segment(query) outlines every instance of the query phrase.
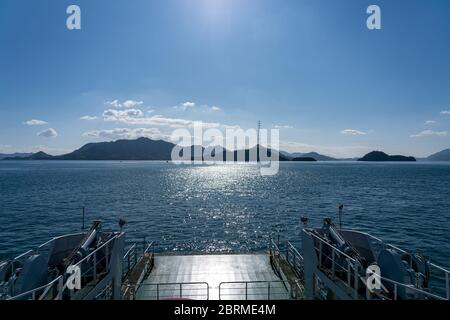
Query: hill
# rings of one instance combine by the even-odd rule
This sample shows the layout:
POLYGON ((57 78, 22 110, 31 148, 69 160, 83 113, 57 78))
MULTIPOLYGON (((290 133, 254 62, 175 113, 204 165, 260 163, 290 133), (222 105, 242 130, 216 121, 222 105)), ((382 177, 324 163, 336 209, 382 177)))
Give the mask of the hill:
POLYGON ((426 160, 431 161, 450 161, 450 149, 446 149, 444 150, 443 150, 434 154, 433 154, 426 158, 426 160))
POLYGON ((28 157, 32 155, 32 153, 20 153, 4 154, 0 153, 0 161, 1 159, 10 158, 14 158, 18 157, 19 158, 28 157))
POLYGON ((379 151, 372 151, 361 158, 358 161, 382 162, 386 161, 403 162, 414 162, 417 160, 413 157, 409 157, 400 155, 387 155, 386 153, 379 151))
MULTIPOLYGON (((25 157, 9 157, 4 160, 126 160, 162 160, 167 161, 172 160, 172 150, 177 145, 163 140, 152 140, 148 138, 139 138, 134 140, 120 140, 109 142, 89 143, 70 153, 59 156, 52 156, 43 152, 39 152, 25 157)), ((256 153, 256 146, 249 150, 231 151, 223 149, 223 159, 229 161, 244 161, 248 162, 252 155, 256 153), (243 156, 241 160, 241 153, 243 156)), ((180 157, 182 157, 183 153, 187 148, 191 150, 191 160, 208 160, 208 157, 205 158, 203 154, 204 148, 198 145, 184 147, 180 152, 180 157)), ((274 151, 261 147, 259 147, 261 154, 266 154, 270 157, 274 151)), ((280 161, 288 161, 291 160, 282 154, 278 154, 280 161)), ((265 161, 266 157, 262 156, 261 161, 265 161)))
POLYGON ((295 152, 297 153, 280 152, 287 157, 290 157, 291 159, 298 158, 307 157, 313 158, 317 161, 334 161, 338 160, 338 159, 324 155, 323 155, 316 152, 302 153, 295 152))
POLYGON ((292 160, 292 161, 299 162, 314 162, 318 161, 314 158, 310 157, 297 157, 293 159, 292 160))

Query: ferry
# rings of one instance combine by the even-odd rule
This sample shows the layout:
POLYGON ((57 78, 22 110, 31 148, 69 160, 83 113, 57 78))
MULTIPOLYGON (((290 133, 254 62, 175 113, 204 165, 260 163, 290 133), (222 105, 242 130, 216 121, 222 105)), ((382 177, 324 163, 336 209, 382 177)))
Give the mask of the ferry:
POLYGON ((330 218, 324 219, 323 225, 315 228, 308 227, 308 218, 302 218, 301 251, 288 241, 270 240, 264 252, 239 252, 224 254, 201 252, 177 252, 165 244, 144 240, 133 243, 126 243, 125 221, 120 220, 118 229, 114 231, 104 230, 100 221, 95 221, 88 230, 56 237, 14 258, 0 262, 0 300, 316 300, 450 300, 450 271, 431 262, 420 254, 408 252, 364 232, 336 227, 330 218))

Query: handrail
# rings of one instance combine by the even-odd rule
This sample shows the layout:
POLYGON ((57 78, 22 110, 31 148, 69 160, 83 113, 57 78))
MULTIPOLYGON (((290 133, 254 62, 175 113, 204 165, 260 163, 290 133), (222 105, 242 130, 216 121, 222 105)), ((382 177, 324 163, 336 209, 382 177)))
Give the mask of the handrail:
POLYGON ((75 264, 77 266, 82 265, 80 264, 87 260, 92 256, 95 254, 111 242, 117 238, 121 234, 117 234, 115 235, 109 239, 99 247, 97 248, 85 257, 75 264))
MULTIPOLYGON (((319 266, 322 267, 321 258, 326 258, 330 260, 332 265, 331 270, 333 277, 335 273, 335 267, 338 266, 345 271, 346 267, 339 264, 335 259, 336 252, 357 264, 354 266, 347 266, 347 279, 348 279, 347 283, 343 282, 346 286, 352 287, 355 291, 355 297, 357 297, 357 292, 358 288, 356 287, 357 283, 356 277, 364 279, 358 276, 357 272, 359 269, 358 261, 350 257, 337 248, 322 239, 313 233, 310 233, 311 236, 319 240, 319 244, 324 244, 330 248, 331 248, 331 256, 324 253, 320 245, 319 248, 314 245, 315 250, 319 253, 319 266), (354 283, 355 287, 353 287, 350 280, 352 276, 351 267, 353 267, 355 274, 355 281, 354 283)), ((382 280, 393 284, 395 289, 394 295, 394 299, 397 299, 398 287, 399 287, 419 293, 431 298, 448 300, 450 297, 449 273, 446 269, 427 262, 432 266, 445 273, 446 293, 446 298, 423 290, 412 285, 401 283, 385 277, 376 275, 382 280)), ((393 245, 384 243, 379 239, 366 233, 362 233, 369 237, 380 242, 381 245, 397 250, 402 253, 412 256, 412 254, 393 245)), ((367 284, 363 281, 364 284, 367 284)))
POLYGON ((349 259, 353 262, 357 263, 357 260, 351 257, 342 251, 335 247, 331 245, 327 242, 319 237, 315 234, 314 233, 310 233, 310 235, 314 237, 321 242, 330 247, 334 248, 334 250, 341 254, 348 259, 349 259))
POLYGON ((25 253, 23 253, 20 255, 14 258, 13 257, 13 261, 19 260, 20 259, 32 253, 34 253, 34 250, 30 250, 26 251, 25 253))
MULTIPOLYGON (((6 300, 16 300, 22 297, 27 296, 31 294, 34 298, 34 296, 36 292, 43 289, 47 289, 54 285, 56 282, 60 282, 63 278, 63 276, 61 275, 59 276, 50 282, 42 286, 33 289, 15 296, 9 298, 6 300)), ((42 294, 40 298, 44 296, 42 294)), ((60 290, 58 291, 61 291, 61 287, 60 290)), ((61 294, 61 292, 58 293, 61 294)), ((46 293, 49 291, 45 292, 46 293)))
POLYGON ((46 242, 38 246, 35 251, 37 253, 44 247, 57 240, 61 238, 68 237, 76 235, 84 234, 84 232, 79 232, 77 233, 73 233, 60 236, 54 237, 46 242))
MULTIPOLYGON (((408 285, 388 278, 383 277, 373 272, 369 271, 371 275, 375 276, 380 282, 383 281, 389 282, 393 284, 394 284, 394 300, 397 300, 398 296, 398 291, 397 287, 399 286, 406 289, 407 290, 411 290, 425 295, 426 296, 431 297, 438 300, 448 300, 443 297, 437 295, 430 292, 425 291, 416 287, 412 285, 408 285)), ((365 281, 362 282, 365 283, 365 281)))
MULTIPOLYGON (((206 296, 206 300, 209 300, 209 284, 206 282, 189 282, 179 283, 174 282, 170 283, 146 283, 140 285, 139 290, 143 290, 140 288, 149 287, 156 287, 156 290, 149 290, 156 293, 156 300, 160 300, 162 298, 176 298, 174 297, 169 297, 161 296, 161 291, 177 291, 180 299, 192 297, 206 296), (191 294, 184 294, 187 292, 194 291, 198 291, 200 290, 206 290, 206 294, 199 294, 195 295, 191 294), (161 289, 162 286, 177 286, 179 289, 161 289), (182 289, 186 286, 195 286, 202 285, 206 286, 202 288, 188 288, 182 289)), ((143 291, 149 291, 148 289, 143 291)))
POLYGON ((261 289, 264 287, 249 287, 249 284, 263 284, 267 285, 266 290, 267 288, 267 300, 271 300, 271 296, 274 293, 270 291, 274 289, 270 285, 275 283, 282 284, 286 290, 286 292, 278 293, 276 294, 280 295, 284 295, 286 294, 291 295, 291 291, 286 284, 290 285, 289 282, 281 280, 267 281, 239 281, 221 282, 219 285, 219 300, 222 300, 222 296, 228 296, 245 295, 245 300, 248 300, 249 292, 247 291, 254 289, 261 289), (245 285, 245 287, 235 288, 222 288, 223 285, 228 285, 232 284, 240 284, 245 285), (244 290, 245 288, 245 293, 231 293, 223 294, 221 290, 244 290))

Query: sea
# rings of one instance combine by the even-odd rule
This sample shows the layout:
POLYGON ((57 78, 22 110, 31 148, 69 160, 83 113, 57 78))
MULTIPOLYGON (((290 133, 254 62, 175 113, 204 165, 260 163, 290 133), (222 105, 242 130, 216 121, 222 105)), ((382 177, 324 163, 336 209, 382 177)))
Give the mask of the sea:
POLYGON ((35 247, 55 236, 81 231, 83 223, 83 207, 85 228, 95 220, 101 220, 104 229, 119 230, 118 219, 126 220, 127 239, 131 242, 143 239, 160 243, 166 250, 181 251, 218 252, 264 251, 270 239, 288 240, 301 248, 301 217, 308 217, 308 225, 320 227, 324 218, 330 217, 339 225, 338 204, 343 203, 342 222, 343 228, 354 228, 366 232, 409 251, 421 253, 433 262, 446 268, 450 267, 450 163, 373 163, 349 162, 281 163, 278 173, 272 176, 263 176, 257 164, 228 164, 206 165, 180 164, 154 161, 0 161, 0 258, 10 258, 35 247))

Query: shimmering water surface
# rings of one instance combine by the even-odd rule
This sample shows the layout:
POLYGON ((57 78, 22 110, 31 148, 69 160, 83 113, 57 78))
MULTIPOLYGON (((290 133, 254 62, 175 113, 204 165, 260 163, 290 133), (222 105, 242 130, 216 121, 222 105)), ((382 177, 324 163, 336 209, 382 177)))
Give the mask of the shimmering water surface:
POLYGON ((345 203, 343 222, 345 227, 361 229, 409 250, 419 249, 422 254, 431 256, 433 261, 446 267, 450 266, 450 164, 440 163, 282 163, 278 174, 274 176, 260 176, 257 165, 235 164, 210 166, 178 165, 162 162, 78 162, 0 161, 0 257, 8 257, 32 248, 54 236, 79 230, 81 226, 81 207, 86 206, 86 223, 100 218, 108 228, 117 228, 118 219, 123 218, 128 221, 126 228, 130 239, 138 239, 145 235, 148 240, 162 240, 178 244, 173 248, 200 251, 260 250, 265 247, 268 239, 278 234, 300 246, 300 216, 307 216, 319 227, 322 217, 337 217, 337 202, 345 203))

